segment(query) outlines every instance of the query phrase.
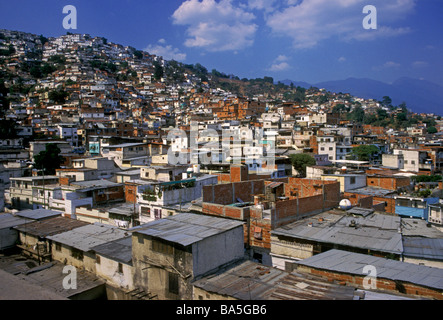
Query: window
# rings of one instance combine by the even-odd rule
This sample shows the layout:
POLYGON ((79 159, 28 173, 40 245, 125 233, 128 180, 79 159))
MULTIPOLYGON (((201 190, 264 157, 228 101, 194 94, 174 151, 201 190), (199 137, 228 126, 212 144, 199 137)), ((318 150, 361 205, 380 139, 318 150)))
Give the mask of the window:
POLYGON ((61 244, 59 243, 55 243, 55 247, 56 251, 61 251, 61 244))
POLYGON ((118 271, 119 273, 123 273, 123 267, 122 263, 118 263, 118 271))
POLYGON ((71 256, 76 259, 82 261, 83 259, 83 253, 82 251, 75 248, 72 248, 71 251, 71 256))
POLYGON ((332 151, 333 149, 333 147, 329 147, 329 151, 332 151))
POLYGON ((354 177, 350 177, 350 184, 355 184, 356 182, 356 178, 354 177))
POLYGON ((96 263, 99 264, 101 263, 100 258, 101 257, 97 255, 96 258, 96 263))
POLYGON ((168 289, 169 293, 178 295, 179 293, 179 283, 178 274, 168 272, 168 289))
POLYGON ((152 243, 152 251, 159 253, 166 254, 173 254, 173 247, 170 245, 166 243, 164 243, 158 240, 153 240, 152 243))
POLYGON ((415 161, 413 160, 411 160, 411 164, 414 165, 415 165, 415 161))

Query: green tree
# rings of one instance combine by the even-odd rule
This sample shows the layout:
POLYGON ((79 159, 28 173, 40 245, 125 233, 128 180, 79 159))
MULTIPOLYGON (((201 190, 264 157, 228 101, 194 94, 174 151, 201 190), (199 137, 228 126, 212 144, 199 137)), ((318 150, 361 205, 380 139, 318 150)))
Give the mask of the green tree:
POLYGON ((363 122, 365 115, 364 109, 359 105, 358 105, 356 106, 355 106, 352 112, 348 113, 348 120, 350 120, 361 123, 363 122))
POLYGON ((14 120, 6 119, 1 119, 0 122, 0 137, 5 138, 16 138, 17 136, 16 128, 16 123, 14 120))
POLYGON ((49 93, 49 99, 57 103, 61 104, 65 102, 67 97, 69 96, 69 93, 63 90, 54 90, 49 93))
POLYGON ((159 80, 163 77, 164 73, 164 69, 163 68, 160 64, 159 62, 155 61, 153 65, 154 65, 154 76, 155 80, 159 80))
POLYGON ((311 166, 316 164, 316 162, 315 158, 308 154, 304 154, 302 153, 300 154, 292 154, 290 157, 291 162, 294 169, 298 172, 298 176, 302 177, 306 177, 306 168, 307 166, 311 166))
POLYGON ((370 161, 373 156, 377 154, 379 150, 376 146, 372 145, 361 145, 353 148, 351 152, 351 158, 352 158, 359 161, 370 161))
POLYGON ((381 103, 385 106, 388 107, 392 106, 392 99, 388 96, 383 96, 381 103))
POLYGON ((48 143, 45 149, 35 156, 35 168, 44 170, 44 174, 54 175, 56 171, 55 170, 60 168, 61 165, 64 161, 64 157, 60 156, 61 149, 55 144, 53 143, 48 143))
POLYGON ((433 127, 429 127, 427 130, 427 133, 430 134, 434 134, 438 132, 439 131, 435 128, 437 127, 431 126, 433 127))

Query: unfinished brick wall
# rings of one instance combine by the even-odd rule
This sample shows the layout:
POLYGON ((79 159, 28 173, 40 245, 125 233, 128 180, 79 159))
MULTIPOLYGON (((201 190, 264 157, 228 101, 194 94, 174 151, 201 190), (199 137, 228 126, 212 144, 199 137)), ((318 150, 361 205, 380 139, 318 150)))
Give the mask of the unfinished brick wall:
POLYGON ((399 188, 404 187, 408 187, 410 184, 410 178, 408 177, 396 177, 374 176, 368 176, 367 179, 367 185, 369 186, 378 187, 389 190, 393 190, 395 191, 399 188))
POLYGON ((251 217, 249 228, 249 245, 253 247, 258 247, 267 249, 271 249, 271 221, 262 219, 252 219, 251 217))
POLYGON ((373 197, 374 203, 379 202, 383 202, 385 205, 384 212, 388 213, 395 214, 395 199, 391 198, 377 197, 373 197))
POLYGON ((323 180, 317 179, 306 179, 289 177, 288 182, 285 186, 285 195, 291 199, 299 197, 297 198, 307 197, 320 194, 325 193, 326 197, 325 198, 330 205, 328 206, 336 206, 335 202, 339 203, 340 199, 340 183, 336 181, 323 180))
POLYGON ((240 220, 245 220, 249 218, 250 214, 250 207, 239 207, 223 205, 219 204, 207 203, 202 203, 202 212, 209 215, 213 215, 240 220))
POLYGON ((346 192, 343 194, 344 198, 345 198, 349 200, 353 206, 356 206, 364 208, 372 208, 373 206, 373 197, 369 195, 357 194, 349 192, 346 192))
POLYGON ((237 199, 240 199, 244 202, 253 202, 253 194, 262 194, 264 191, 264 180, 254 180, 252 181, 238 182, 226 184, 222 184, 203 186, 203 202, 213 203, 226 205, 238 202, 237 199))
POLYGON ((126 202, 135 203, 136 201, 137 187, 136 185, 126 184, 125 185, 125 200, 126 202))

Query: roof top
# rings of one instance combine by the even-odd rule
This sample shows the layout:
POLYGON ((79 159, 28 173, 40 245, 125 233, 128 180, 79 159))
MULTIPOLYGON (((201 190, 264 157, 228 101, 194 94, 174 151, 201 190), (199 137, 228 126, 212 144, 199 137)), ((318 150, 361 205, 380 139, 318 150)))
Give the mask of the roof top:
POLYGON ((149 143, 145 143, 141 142, 143 143, 126 143, 114 145, 110 145, 105 147, 106 148, 119 148, 130 147, 143 145, 147 145, 149 143))
POLYGON ((15 216, 31 219, 36 220, 41 220, 57 216, 61 216, 62 212, 44 209, 36 209, 34 210, 25 210, 14 213, 15 216))
POLYGON ((22 224, 33 222, 33 220, 29 220, 24 218, 14 216, 14 215, 7 213, 3 213, 5 214, 0 214, 0 229, 10 228, 13 227, 18 226, 22 224))
POLYGON ((443 238, 443 232, 438 229, 434 226, 430 225, 424 220, 416 218, 410 218, 402 217, 401 222, 402 232, 403 236, 416 236, 430 238, 443 238))
POLYGON ((96 253, 102 256, 127 264, 132 264, 132 238, 133 237, 130 236, 113 241, 112 241, 96 246, 92 248, 96 253))
POLYGON ((405 256, 423 259, 423 258, 435 260, 443 261, 443 238, 432 238, 410 237, 403 237, 404 256, 405 256))
POLYGON ((69 218, 67 217, 57 216, 46 219, 42 221, 36 221, 23 225, 15 227, 16 230, 41 237, 45 237, 49 235, 52 235, 60 233, 71 230, 75 228, 81 227, 89 224, 89 223, 69 218))
POLYGON ((347 191, 350 193, 354 193, 368 195, 384 197, 392 198, 397 192, 392 190, 375 187, 374 187, 369 186, 365 187, 354 189, 347 191))
POLYGON ((332 249, 325 252, 297 262, 297 264, 325 270, 333 271, 357 275, 366 275, 363 271, 363 267, 367 265, 371 265, 375 267, 377 271, 377 278, 383 278, 398 281, 403 281, 441 290, 443 289, 443 269, 430 267, 393 260, 362 254, 339 250, 332 249))
POLYGON ((243 226, 243 222, 224 218, 203 215, 190 213, 181 213, 179 214, 151 222, 132 229, 133 231, 179 244, 185 246, 187 246, 202 240, 238 227, 243 226))
POLYGON ((194 282, 194 286, 210 292, 225 296, 232 297, 242 300, 318 300, 324 299, 329 300, 337 299, 346 300, 352 300, 354 297, 354 288, 344 286, 340 286, 311 275, 295 273, 290 273, 273 267, 269 267, 249 260, 237 264, 226 270, 221 270, 218 274, 208 276, 194 282))
POLYGON ((48 236, 47 238, 55 242, 58 242, 75 248, 81 250, 85 252, 92 250, 92 248, 101 244, 118 239, 128 236, 129 233, 126 231, 113 226, 98 223, 94 223, 65 232, 56 235, 48 236))
POLYGON ((97 180, 79 181, 71 182, 71 186, 77 186, 83 189, 91 190, 111 187, 122 186, 122 184, 103 179, 99 180, 97 180))
POLYGON ((357 217, 340 215, 324 212, 313 217, 291 223, 282 227, 276 229, 271 232, 272 234, 325 243, 331 243, 346 246, 391 253, 399 254, 403 251, 401 234, 398 232, 400 225, 400 217, 373 213, 372 215, 357 217), (324 219, 319 220, 320 217, 324 219))

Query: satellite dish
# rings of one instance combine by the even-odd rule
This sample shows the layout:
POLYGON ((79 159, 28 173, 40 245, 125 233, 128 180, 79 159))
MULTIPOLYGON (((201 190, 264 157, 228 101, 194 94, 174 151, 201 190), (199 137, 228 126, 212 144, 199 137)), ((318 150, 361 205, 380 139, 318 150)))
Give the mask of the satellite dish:
POLYGON ((340 208, 344 210, 348 210, 348 209, 352 208, 352 204, 351 204, 350 200, 346 199, 344 199, 340 201, 339 206, 340 208))

